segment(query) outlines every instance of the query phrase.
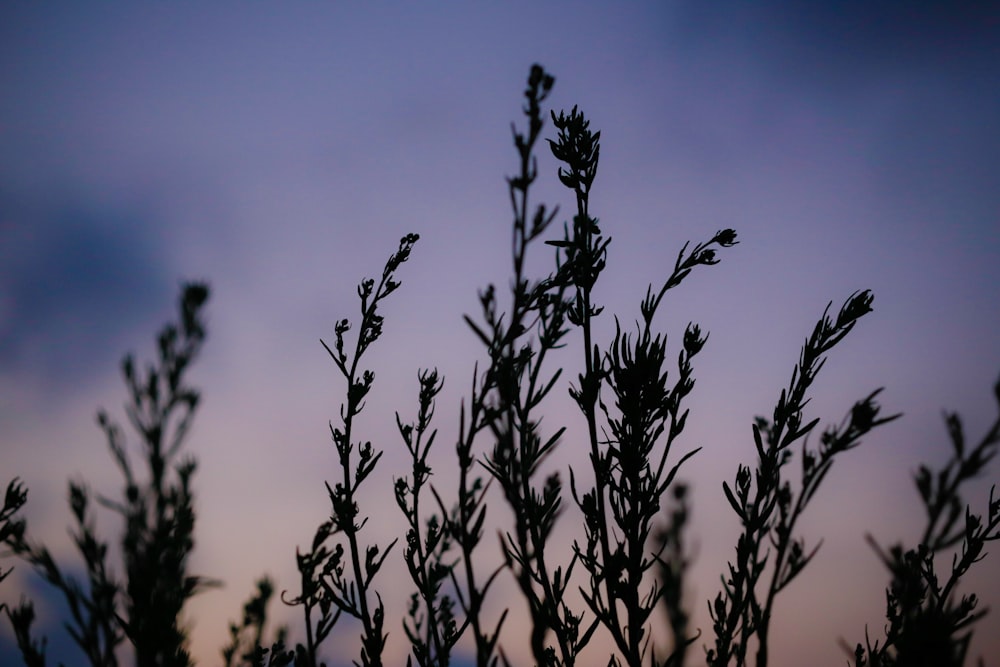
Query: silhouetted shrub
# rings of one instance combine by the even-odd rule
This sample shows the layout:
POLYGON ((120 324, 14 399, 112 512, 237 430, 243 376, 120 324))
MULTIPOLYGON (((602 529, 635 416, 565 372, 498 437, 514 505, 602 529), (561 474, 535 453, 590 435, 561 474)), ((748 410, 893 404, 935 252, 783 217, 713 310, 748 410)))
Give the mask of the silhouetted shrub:
MULTIPOLYGON (((197 356, 206 335, 200 312, 208 297, 207 286, 190 283, 181 292, 178 323, 165 326, 157 338, 158 363, 138 371, 131 354, 123 360, 123 373, 131 400, 126 409, 130 423, 140 437, 145 473, 141 478, 131 464, 122 429, 101 410, 97 418, 125 483, 120 500, 100 497, 99 502, 122 516, 124 528, 120 544, 125 580, 116 580, 108 564, 108 544, 98 537, 90 510, 90 491, 80 483, 69 483, 69 500, 76 527, 72 539, 85 562, 87 587, 65 574, 45 547, 32 543, 22 526, 4 539, 9 546, 65 597, 71 616, 67 623, 68 631, 91 665, 117 666, 116 648, 126 639, 134 649, 136 665, 185 667, 192 664, 187 649, 187 631, 180 623, 181 610, 188 599, 211 582, 187 573, 187 561, 194 544, 193 534, 195 518, 191 479, 196 467, 194 457, 181 457, 181 447, 199 401, 199 393, 185 384, 185 372, 197 356)), ((30 637, 34 614, 30 601, 24 601, 8 615, 27 665, 44 665, 44 641, 37 645, 30 637)))
MULTIPOLYGON (((368 518, 357 498, 383 456, 359 431, 358 420, 375 379, 366 358, 383 333, 382 303, 401 286, 397 274, 419 241, 416 233, 404 236, 377 279, 364 278, 358 287, 360 318, 338 320, 331 343, 321 343, 347 386, 337 422, 329 426, 339 465, 328 489, 330 518, 318 526, 308 550, 297 549, 298 592, 283 599, 302 612, 304 638, 290 651, 284 627, 265 643, 266 608, 274 590, 270 579, 262 578, 221 654, 226 665, 316 666, 334 625, 352 618, 362 630, 355 665, 381 666, 389 624, 378 588, 383 567, 405 566, 415 589, 401 624, 411 647, 408 665, 448 665, 465 636, 480 667, 510 664, 501 642, 509 609, 490 622, 483 609, 499 575, 508 569, 529 612, 532 660, 547 667, 604 662, 590 642, 600 628, 614 642, 608 665, 682 665, 701 631, 692 632, 683 593, 689 557, 685 549, 688 493, 676 474, 697 451, 676 451, 689 414, 684 401, 695 385, 693 362, 709 338, 696 323, 687 324, 673 353, 655 319, 665 295, 738 242, 729 228, 681 249, 667 278, 646 290, 634 330, 618 322, 608 344, 595 341, 594 321, 605 309, 593 299, 610 243, 589 205, 600 156, 600 136, 578 108, 550 116, 558 134, 548 141, 561 184, 573 192, 576 209, 554 238, 549 233, 558 210, 528 204, 538 173, 536 151, 546 122, 543 106, 555 80, 538 65, 531 68, 524 94, 525 128, 512 132, 519 168, 507 181, 512 209, 512 275, 508 294, 491 285, 479 292, 480 314, 464 318, 484 350, 460 409, 455 451, 457 489, 449 499, 430 482, 429 453, 438 433, 431 425, 444 379, 434 370, 420 370, 416 421, 395 420, 410 466, 393 484, 394 498, 408 525, 404 535, 385 544, 372 543, 364 533, 368 518), (563 471, 542 475, 543 464, 558 445, 566 425, 542 425, 543 408, 562 375, 549 354, 575 337, 582 340, 583 357, 569 391, 585 425, 589 469, 568 469, 568 495, 563 471), (501 536, 502 565, 483 571, 481 558, 489 488, 502 495, 511 528, 501 536), (552 546, 553 528, 571 501, 582 528, 566 563, 552 546), (555 249, 551 273, 533 278, 526 271, 528 253, 540 245, 555 249)), ((195 517, 191 484, 195 459, 177 457, 199 397, 182 379, 205 337, 200 311, 209 293, 203 285, 188 285, 181 294, 179 323, 166 327, 158 338, 159 360, 141 376, 129 356, 122 366, 131 401, 128 416, 141 441, 148 473, 140 480, 129 461, 121 429, 101 413, 99 421, 126 484, 120 500, 98 499, 124 518, 121 581, 107 567, 108 545, 95 534, 86 487, 70 484, 70 503, 88 580, 85 586, 64 575, 46 549, 28 540, 23 522, 11 520, 27 495, 15 479, 8 489, 0 520, 1 540, 65 595, 71 614, 66 626, 91 665, 116 665, 118 646, 129 644, 139 665, 191 665, 179 616, 187 599, 211 582, 187 574, 195 517)), ((815 554, 796 530, 834 463, 874 428, 899 416, 881 416, 877 389, 855 403, 840 422, 821 430, 818 448, 805 444, 821 420, 804 416, 811 387, 829 354, 872 308, 873 295, 867 291, 852 294, 832 316, 829 303, 809 336, 769 419, 758 418, 751 428, 757 461, 740 467, 722 490, 742 526, 720 590, 709 605, 713 636, 705 657, 708 665, 767 665, 774 598, 803 571, 815 554), (800 472, 793 488, 789 464, 797 457, 800 472)), ((971 513, 958 491, 997 454, 1000 420, 969 450, 957 415, 947 416, 954 457, 938 472, 921 467, 915 481, 927 514, 927 528, 914 549, 874 547, 890 571, 884 641, 856 645, 855 665, 963 665, 973 623, 983 616, 972 594, 955 601, 957 582, 982 555, 985 542, 1000 539, 1000 503, 991 492, 986 518, 971 513), (935 573, 935 556, 958 549, 943 585, 935 573)), ((5 610, 27 665, 45 665, 45 643, 31 638, 33 611, 29 601, 5 610)))

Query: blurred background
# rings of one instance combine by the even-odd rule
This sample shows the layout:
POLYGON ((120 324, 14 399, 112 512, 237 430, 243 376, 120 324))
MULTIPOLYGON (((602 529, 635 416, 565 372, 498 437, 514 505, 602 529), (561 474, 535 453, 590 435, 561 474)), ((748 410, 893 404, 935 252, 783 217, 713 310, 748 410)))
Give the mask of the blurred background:
MULTIPOLYGON (((504 177, 517 169, 509 122, 519 122, 524 81, 531 63, 540 62, 557 77, 551 108, 582 107, 603 139, 591 209, 613 240, 595 299, 607 306, 598 332, 608 342, 615 312, 625 325, 635 321, 646 286, 664 281, 682 244, 733 226, 742 241, 715 266, 696 272, 667 300, 659 326, 677 339, 692 319, 712 334, 696 363, 691 415, 678 452, 704 447, 680 472, 693 489, 691 609, 702 635, 689 656, 697 664, 712 639, 706 608, 733 553, 738 526, 720 487, 755 456, 750 428, 754 415, 768 415, 824 305, 871 287, 876 308, 831 356, 806 416, 838 422, 854 402, 880 386, 885 411, 905 413, 837 462, 805 518, 806 544, 824 543, 813 563, 778 601, 771 648, 775 665, 844 664, 841 646, 882 636, 888 575, 864 537, 913 545, 924 522, 911 478, 919 462, 938 465, 950 455, 941 410, 959 410, 971 441, 996 419, 1000 318, 1000 19, 989 3, 821 2, 681 2, 652 3, 244 3, 4 3, 0 22, 0 483, 19 476, 31 490, 24 517, 65 564, 77 563, 67 532, 66 480, 81 479, 103 494, 119 494, 120 481, 94 418, 98 406, 124 421, 119 361, 127 351, 152 359, 154 334, 173 314, 182 279, 210 282, 209 341, 191 377, 204 399, 186 448, 197 457, 197 542, 191 570, 226 582, 188 606, 193 651, 200 665, 219 664, 229 619, 237 619, 258 575, 270 572, 279 590, 297 591, 294 555, 329 513, 324 480, 336 481, 336 458, 326 422, 337 418, 344 387, 318 339, 332 340, 335 320, 358 317, 356 283, 378 273, 404 233, 422 235, 385 310, 385 336, 367 356, 377 379, 362 421, 363 436, 387 452, 361 498, 369 539, 385 543, 401 531, 402 517, 389 498, 392 479, 408 472, 393 416, 415 417, 418 368, 437 367, 447 379, 438 403, 434 484, 451 493, 459 407, 482 351, 460 316, 477 313, 477 290, 490 283, 508 287, 510 210, 504 177)), ((564 392, 583 358, 576 340, 553 360, 567 369, 543 427, 570 426, 551 467, 584 475, 581 421, 564 392)), ((77 661, 60 623, 62 608, 25 564, 0 586, 0 601, 34 596, 54 660, 77 661)), ((397 551, 378 584, 389 609, 389 659, 403 665, 407 646, 398 621, 411 587, 397 551)), ((573 208, 543 145, 535 200, 573 208)), ((985 606, 1000 604, 996 553, 966 578, 985 606)), ((357 656, 360 628, 344 621, 326 646, 332 665, 357 656)), ((995 611, 979 628, 971 654, 1000 657, 995 611)), ((513 620, 527 616, 504 579, 491 600, 491 614, 511 605, 513 620)), ((559 545, 565 555, 579 535, 579 513, 568 502, 559 545)), ((522 630, 511 621, 502 644, 527 665, 522 630)), ((996 465, 966 498, 983 513, 996 465)), ((296 610, 274 603, 272 613, 302 639, 296 610)), ((494 531, 511 525, 500 496, 489 504, 494 531)), ((0 628, 0 663, 15 661, 7 622, 0 628)), ((540 274, 551 268, 550 248, 540 246, 530 265, 540 274)), ((108 514, 99 526, 111 540, 120 529, 108 514)), ((489 535, 483 562, 500 558, 489 535)))

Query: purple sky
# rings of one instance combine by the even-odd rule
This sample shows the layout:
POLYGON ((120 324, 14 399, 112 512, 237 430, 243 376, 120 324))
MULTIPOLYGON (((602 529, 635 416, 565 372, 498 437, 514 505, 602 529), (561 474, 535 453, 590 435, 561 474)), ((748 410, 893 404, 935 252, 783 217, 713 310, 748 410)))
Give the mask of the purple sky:
MULTIPOLYGON (((939 464, 948 454, 941 409, 960 411, 971 437, 980 437, 997 413, 991 390, 1000 372, 1000 87, 1000 13, 969 3, 854 2, 633 3, 610 10, 597 3, 434 3, 434 10, 386 3, 87 3, 5 3, 0 18, 0 484, 19 475, 31 489, 27 517, 33 530, 69 559, 65 481, 80 476, 109 494, 119 486, 93 415, 100 405, 122 417, 118 359, 130 349, 147 359, 155 330, 170 316, 181 279, 206 279, 212 284, 209 342, 193 378, 205 401, 188 445, 202 463, 196 481, 200 508, 195 570, 227 582, 191 604, 193 647, 202 664, 216 664, 227 626, 262 571, 294 591, 294 545, 305 545, 328 511, 324 481, 336 475, 326 420, 336 417, 343 386, 317 339, 331 337, 335 320, 356 315, 356 281, 378 271, 403 233, 421 233, 412 260, 401 269, 403 288, 385 305, 386 337, 370 354, 377 382, 362 426, 387 453, 362 508, 374 514, 372 534, 393 535, 401 520, 388 495, 392 477, 406 472, 392 414, 414 415, 418 368, 437 366, 447 378, 438 406, 437 483, 448 489, 458 403, 482 354, 460 317, 477 309, 476 290, 490 282, 507 285, 509 206, 503 178, 516 168, 508 124, 520 119, 521 89, 530 64, 538 61, 557 76, 551 107, 580 105, 602 133, 601 162, 591 208, 614 241, 596 298, 609 306, 600 328, 606 341, 613 311, 632 322, 647 284, 663 281, 681 244, 733 226, 743 242, 669 299, 664 329, 677 334, 693 319, 712 334, 696 365, 692 412, 681 448, 705 447, 681 472, 694 487, 692 541, 698 553, 688 597, 707 645, 711 630, 704 610, 735 544, 736 524, 720 486, 753 457, 751 419, 770 412, 806 337, 828 300, 838 304, 856 289, 873 288, 876 306, 820 373, 810 415, 838 421, 854 401, 882 385, 885 409, 906 414, 838 462, 807 515, 806 537, 825 540, 816 560, 778 603, 772 654, 777 665, 844 664, 837 640, 881 636, 887 574, 863 538, 870 531, 887 543, 917 538, 922 519, 910 478, 920 460, 939 464)), ((561 390, 546 421, 571 426, 553 466, 581 461, 578 417, 561 390)), ((984 603, 1000 607, 996 553, 967 578, 984 603)), ((551 158, 543 153, 538 195, 569 210, 551 158)), ((410 592, 402 570, 385 578, 387 605, 397 611, 410 592)), ((6 601, 30 584, 20 565, 0 591, 6 601)), ((394 614, 389 637, 393 659, 403 664, 404 637, 394 614)), ((1000 638, 984 631, 973 650, 997 660, 1000 638)), ((578 515, 571 507, 562 518, 567 545, 575 538, 578 515)), ((990 482, 984 478, 967 497, 982 512, 990 482)), ((582 355, 572 346, 559 358, 572 378, 582 355)), ((358 629, 346 623, 340 650, 354 654, 358 629)), ((510 525, 499 498, 491 506, 500 527, 510 525)), ((515 656, 522 642, 512 624, 506 646, 515 656)))

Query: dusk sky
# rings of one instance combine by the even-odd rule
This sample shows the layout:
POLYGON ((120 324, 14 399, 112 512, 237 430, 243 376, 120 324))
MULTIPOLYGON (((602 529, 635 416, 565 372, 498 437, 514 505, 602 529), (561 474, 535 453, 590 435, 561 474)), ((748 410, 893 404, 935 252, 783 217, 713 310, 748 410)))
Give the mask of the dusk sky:
MULTIPOLYGON (((602 135, 601 159, 590 210, 613 239, 595 299, 608 306, 597 327, 605 344, 618 317, 633 323, 646 286, 664 281, 681 246, 732 226, 742 241, 668 297, 660 326, 677 341, 691 319, 712 333, 695 364, 696 383, 680 451, 704 447, 679 473, 692 486, 694 566, 686 595, 702 637, 688 657, 697 665, 712 638, 706 607, 734 550, 738 524, 720 489, 742 463, 753 463, 752 418, 770 413, 823 306, 870 287, 875 306, 822 369, 806 416, 837 423, 854 402, 879 387, 885 412, 905 414, 838 460, 804 519, 808 545, 824 539, 817 558, 777 602, 771 653, 775 665, 845 664, 838 642, 882 638, 888 573, 864 539, 914 544, 924 523, 911 475, 921 461, 938 466, 950 454, 941 411, 958 410, 973 441, 997 418, 993 390, 1000 368, 1000 9, 974 2, 683 2, 532 2, 484 3, 211 2, 2 3, 0 29, 0 485, 20 476, 29 489, 28 528, 67 564, 76 562, 67 533, 66 480, 85 479, 98 493, 117 494, 121 483, 93 415, 102 406, 124 422, 120 358, 129 351, 151 359, 154 333, 172 317, 182 280, 210 282, 209 339, 191 378, 204 398, 186 447, 199 460, 197 544, 191 570, 226 582, 189 605, 193 651, 201 666, 218 664, 228 621, 237 618, 257 576, 267 571, 292 595, 297 589, 294 554, 329 514, 324 480, 336 481, 336 456, 326 422, 337 418, 344 385, 318 339, 332 339, 335 321, 358 316, 357 281, 377 274, 404 233, 422 236, 384 308, 385 336, 368 354, 376 383, 362 422, 363 436, 387 452, 360 502, 372 518, 368 535, 384 543, 402 530, 391 479, 409 472, 393 415, 414 418, 418 368, 438 367, 447 380, 438 403, 434 484, 452 490, 459 404, 484 353, 461 316, 477 313, 479 288, 508 285, 510 209, 504 178, 517 168, 509 123, 518 122, 529 65, 539 62, 557 77, 549 108, 581 107, 602 135)), ((965 588, 994 609, 980 625, 972 653, 1000 662, 1000 553, 992 553, 968 575, 965 588)), ((398 551, 378 587, 387 601, 390 661, 405 665, 406 643, 398 615, 412 590, 398 551)), ((569 425, 552 467, 585 466, 582 424, 562 383, 542 426, 569 425)), ((31 592, 54 651, 68 642, 29 567, 20 563, 0 588, 0 602, 31 592)), ((544 149, 535 200, 561 205, 560 226, 573 205, 544 149)), ((332 665, 357 657, 359 627, 344 621, 326 646, 332 665)), ((995 465, 965 496, 980 513, 1000 469, 995 465)), ((527 665, 523 627, 511 622, 501 643, 527 665)), ((490 604, 526 616, 507 578, 490 604)), ((583 359, 577 338, 555 360, 574 378, 583 359)), ((567 501, 562 548, 580 538, 578 511, 567 501)), ((297 611, 274 602, 272 613, 302 639, 297 611)), ((495 531, 512 525, 499 494, 489 503, 495 531)), ((0 630, 0 664, 14 659, 6 618, 0 630)), ((551 248, 539 246, 531 267, 548 272, 551 248)), ((110 514, 99 524, 109 539, 120 529, 110 514)))

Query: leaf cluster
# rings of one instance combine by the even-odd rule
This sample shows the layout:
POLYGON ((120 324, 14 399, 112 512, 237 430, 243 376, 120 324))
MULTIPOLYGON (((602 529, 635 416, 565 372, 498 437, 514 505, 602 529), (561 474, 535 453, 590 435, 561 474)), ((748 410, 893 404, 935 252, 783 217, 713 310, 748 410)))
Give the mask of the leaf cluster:
MULTIPOLYGON (((662 283, 648 285, 632 327, 615 317, 614 335, 604 344, 596 340, 595 321, 605 311, 593 292, 607 265, 611 239, 591 211, 591 195, 599 168, 601 134, 579 108, 546 114, 543 108, 556 80, 539 65, 532 65, 524 92, 524 127, 511 126, 518 168, 506 181, 512 211, 510 292, 489 285, 479 293, 479 315, 464 320, 484 350, 458 414, 454 497, 434 487, 430 453, 439 433, 432 424, 444 380, 435 369, 418 371, 417 411, 413 422, 394 416, 409 470, 393 480, 393 497, 406 522, 403 548, 369 541, 359 499, 385 453, 360 433, 359 420, 376 381, 366 357, 383 335, 383 302, 402 285, 396 276, 420 237, 406 234, 378 276, 358 283, 359 318, 335 321, 332 342, 320 341, 344 383, 343 401, 328 428, 336 456, 335 479, 326 483, 330 517, 317 527, 308 549, 295 549, 299 591, 279 598, 301 612, 305 638, 291 647, 284 626, 267 637, 267 609, 276 587, 264 576, 230 629, 222 657, 226 667, 316 667, 333 629, 344 620, 360 628, 356 666, 382 666, 389 631, 378 578, 387 562, 405 567, 413 586, 401 627, 410 647, 407 665, 449 666, 463 637, 474 646, 476 667, 512 664, 500 641, 513 605, 522 603, 530 626, 528 646, 538 667, 591 664, 584 652, 599 632, 612 639, 608 665, 680 667, 702 631, 692 632, 683 593, 691 558, 685 537, 691 510, 680 469, 701 447, 677 451, 689 417, 687 401, 695 386, 694 363, 710 336, 694 321, 673 337, 655 323, 669 292, 739 242, 731 228, 681 248, 662 283), (543 409, 562 378, 564 358, 556 355, 576 335, 582 340, 583 363, 566 390, 582 416, 585 463, 568 466, 571 504, 565 504, 563 476, 550 459, 569 428, 542 422, 543 409), (547 238, 560 210, 534 201, 540 140, 548 118, 557 132, 546 144, 558 165, 559 182, 574 194, 575 209, 556 238, 547 238), (500 495, 506 515, 493 515, 502 563, 483 569, 482 557, 489 498, 500 495), (503 577, 510 577, 521 597, 494 617, 486 615, 487 599, 503 577), (579 517, 583 528, 567 557, 557 550, 556 524, 567 512, 579 517), (541 242, 555 254, 552 271, 538 278, 527 274, 527 258, 541 242), (672 641, 660 646, 660 631, 672 641)), ((0 541, 64 595, 69 608, 67 629, 92 666, 117 666, 122 645, 133 647, 136 665, 188 667, 187 630, 180 619, 187 599, 215 582, 188 574, 188 558, 194 546, 194 458, 181 452, 200 398, 185 378, 206 337, 201 311, 209 295, 206 285, 192 284, 183 288, 178 319, 157 336, 158 359, 140 372, 130 354, 123 362, 129 424, 138 435, 145 470, 136 470, 128 455, 123 429, 102 410, 97 418, 125 484, 119 499, 96 498, 123 519, 120 575, 111 568, 110 545, 97 534, 89 489, 78 481, 68 486, 75 544, 85 563, 86 582, 67 576, 44 546, 33 543, 17 514, 28 494, 17 478, 9 484, 0 515, 0 541)), ((766 667, 775 598, 799 576, 818 551, 799 535, 801 520, 836 461, 872 430, 900 416, 882 416, 876 389, 853 404, 841 420, 818 431, 819 417, 806 418, 810 389, 831 352, 873 308, 870 291, 853 293, 834 315, 829 304, 815 325, 769 418, 758 417, 751 427, 756 463, 741 466, 721 490, 741 523, 734 554, 709 609, 714 637, 704 656, 708 666, 746 665, 756 645, 755 665, 766 667)), ((1000 536, 1000 502, 991 490, 986 515, 974 514, 959 493, 962 486, 985 469, 1000 447, 1000 420, 970 449, 958 415, 948 414, 952 458, 937 472, 921 465, 915 479, 928 524, 916 548, 875 548, 891 574, 884 641, 856 645, 855 667, 964 664, 973 624, 984 616, 973 594, 956 599, 959 580, 1000 536), (948 577, 936 574, 941 555, 953 553, 948 577)), ((3 606, 27 666, 44 667, 46 640, 33 637, 34 607, 24 599, 17 607, 3 606)))
MULTIPOLYGON (((69 502, 75 524, 71 537, 85 564, 86 586, 64 573, 47 548, 30 540, 22 525, 3 538, 7 545, 65 597, 71 616, 66 628, 91 665, 118 665, 117 648, 127 640, 134 650, 136 664, 185 667, 192 663, 187 650, 187 631, 179 619, 186 600, 214 582, 187 573, 188 558, 194 546, 194 500, 190 482, 196 467, 193 457, 182 457, 180 450, 199 402, 199 393, 186 384, 186 372, 199 353, 207 333, 200 313, 210 294, 205 284, 191 283, 182 288, 177 322, 166 325, 157 337, 158 360, 139 372, 131 355, 126 356, 121 367, 130 399, 125 408, 130 424, 139 436, 141 454, 147 470, 140 476, 129 459, 123 430, 102 409, 97 420, 105 435, 111 455, 125 480, 120 500, 98 495, 97 501, 120 516, 124 527, 120 544, 124 577, 115 577, 109 562, 109 544, 98 536, 87 485, 77 482, 69 483, 69 502)), ((27 664, 45 665, 44 641, 32 640, 33 605, 26 600, 8 614, 27 664)))
MULTIPOLYGON (((924 464, 920 466, 914 478, 926 519, 925 529, 916 547, 907 549, 898 543, 885 552, 871 535, 867 538, 891 574, 891 582, 886 591, 886 614, 885 639, 872 644, 867 635, 864 645, 857 643, 854 653, 856 667, 882 667, 929 664, 951 667, 965 664, 973 624, 985 616, 988 610, 978 608, 978 598, 973 594, 958 596, 957 586, 970 567, 984 558, 986 542, 1000 540, 1000 499, 995 497, 996 486, 991 487, 985 515, 973 513, 961 494, 962 487, 979 475, 1000 449, 1000 417, 996 420, 976 445, 969 449, 960 417, 955 413, 946 413, 945 422, 951 445, 951 456, 936 473, 924 464), (946 579, 938 575, 937 556, 951 552, 951 560, 946 579)), ((993 390, 1000 408, 1000 385, 999 381, 993 390)))
POLYGON ((795 527, 837 457, 859 445, 861 437, 874 428, 900 416, 879 417, 880 407, 875 401, 880 389, 855 403, 841 423, 823 430, 817 451, 809 448, 806 441, 819 422, 819 417, 805 422, 804 411, 809 401, 808 390, 826 361, 826 354, 847 336, 862 316, 871 312, 872 294, 866 291, 850 295, 834 319, 829 315, 829 304, 803 346, 787 388, 781 391, 770 421, 759 417, 752 427, 758 462, 753 470, 747 465, 739 466, 733 484, 723 483, 724 494, 743 527, 737 541, 735 559, 728 564, 728 573, 722 577, 723 587, 709 607, 715 634, 715 646, 707 654, 708 665, 745 664, 751 638, 757 641, 756 665, 767 666, 769 631, 776 595, 793 581, 817 553, 819 545, 808 550, 803 539, 795 534, 795 527), (793 445, 802 442, 799 492, 794 491, 785 471, 793 456, 793 445))
POLYGON ((374 383, 374 372, 360 367, 364 355, 382 335, 384 319, 378 310, 383 301, 401 285, 394 273, 409 257, 418 235, 408 234, 400 239, 398 249, 388 259, 378 281, 366 277, 357 287, 360 304, 360 320, 353 350, 346 344, 346 334, 352 327, 349 319, 341 319, 334 327, 335 341, 333 347, 320 341, 347 384, 346 399, 340 409, 340 420, 337 426, 330 422, 329 429, 338 456, 340 480, 326 486, 331 507, 331 518, 318 527, 310 551, 304 554, 297 550, 297 564, 301 581, 301 592, 287 603, 303 608, 307 642, 296 646, 295 665, 317 665, 319 647, 345 613, 362 624, 360 665, 375 667, 382 665, 386 637, 384 604, 373 582, 398 540, 383 546, 362 543, 361 534, 369 518, 361 516, 357 500, 358 489, 371 475, 384 453, 374 448, 371 442, 358 440, 354 421, 366 406, 365 400, 374 383), (328 538, 343 537, 330 549, 327 545, 328 538), (312 616, 318 607, 319 615, 315 620, 312 616))

